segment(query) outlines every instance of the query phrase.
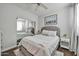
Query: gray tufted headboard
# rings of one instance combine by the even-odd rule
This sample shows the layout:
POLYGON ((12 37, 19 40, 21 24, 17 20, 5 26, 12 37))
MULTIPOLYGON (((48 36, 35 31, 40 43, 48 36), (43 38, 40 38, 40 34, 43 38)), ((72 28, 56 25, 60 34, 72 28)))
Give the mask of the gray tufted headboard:
POLYGON ((61 37, 60 36, 60 29, 56 26, 45 26, 47 27, 43 27, 41 30, 41 32, 44 30, 56 31, 57 31, 57 36, 61 37))

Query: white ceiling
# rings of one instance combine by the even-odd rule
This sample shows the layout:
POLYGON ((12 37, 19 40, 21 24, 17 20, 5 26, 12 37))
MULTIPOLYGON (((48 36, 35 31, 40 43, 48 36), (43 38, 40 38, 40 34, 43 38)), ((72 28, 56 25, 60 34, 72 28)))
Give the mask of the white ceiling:
POLYGON ((46 14, 48 12, 59 9, 73 5, 73 3, 42 3, 49 9, 45 9, 42 7, 38 7, 37 11, 36 9, 35 11, 36 7, 36 4, 30 3, 17 3, 19 4, 14 4, 17 6, 23 9, 33 13, 39 16, 46 14))

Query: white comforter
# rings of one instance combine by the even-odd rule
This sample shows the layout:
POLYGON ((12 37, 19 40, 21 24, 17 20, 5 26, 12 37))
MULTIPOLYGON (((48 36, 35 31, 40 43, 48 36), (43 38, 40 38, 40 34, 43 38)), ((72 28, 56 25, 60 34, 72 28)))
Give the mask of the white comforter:
POLYGON ((36 56, 50 56, 53 51, 54 51, 57 46, 59 41, 59 37, 57 36, 54 37, 42 35, 41 34, 39 35, 31 36, 25 37, 21 40, 20 45, 21 45, 25 48, 32 54, 36 56))

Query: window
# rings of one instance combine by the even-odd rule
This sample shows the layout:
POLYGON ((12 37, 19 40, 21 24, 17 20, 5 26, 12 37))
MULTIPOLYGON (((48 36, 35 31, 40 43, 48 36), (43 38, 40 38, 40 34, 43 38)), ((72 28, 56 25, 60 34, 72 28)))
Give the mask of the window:
POLYGON ((29 22, 29 27, 33 27, 33 26, 32 22, 29 22))
POLYGON ((29 24, 28 20, 25 21, 25 25, 24 28, 25 26, 25 30, 27 33, 28 26, 28 22, 29 24))
POLYGON ((24 19, 18 18, 17 21, 17 31, 23 31, 24 21, 24 19))
POLYGON ((23 22, 22 21, 18 21, 17 24, 17 31, 22 31, 23 29, 23 22))
POLYGON ((20 32, 27 32, 33 28, 35 24, 33 24, 34 22, 27 19, 19 18, 17 20, 17 31, 20 32))

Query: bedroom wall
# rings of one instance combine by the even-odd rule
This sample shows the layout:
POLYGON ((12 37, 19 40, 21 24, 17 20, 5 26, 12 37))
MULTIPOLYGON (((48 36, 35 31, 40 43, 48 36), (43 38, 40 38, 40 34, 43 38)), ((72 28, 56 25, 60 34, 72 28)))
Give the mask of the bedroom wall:
POLYGON ((45 15, 42 15, 38 17, 39 21, 39 29, 43 27, 44 25, 45 27, 44 22, 44 17, 47 16, 55 14, 57 14, 57 23, 59 24, 53 26, 58 26, 60 28, 61 32, 62 33, 60 33, 62 37, 63 34, 67 34, 69 38, 70 36, 71 38, 71 31, 72 27, 71 29, 72 23, 71 22, 73 19, 73 10, 71 6, 68 7, 62 8, 63 9, 53 10, 51 11, 46 13, 45 15))
POLYGON ((1 55, 1 30, 0 32, 0 57, 1 55))
POLYGON ((18 16, 30 19, 31 20, 36 21, 36 26, 37 24, 36 28, 36 32, 38 28, 37 29, 38 23, 37 22, 38 16, 35 15, 20 8, 13 4, 0 4, 0 29, 3 33, 2 44, 2 50, 8 49, 8 48, 16 46, 16 33, 17 35, 16 29, 16 25, 17 19, 16 21, 17 16, 18 16))

